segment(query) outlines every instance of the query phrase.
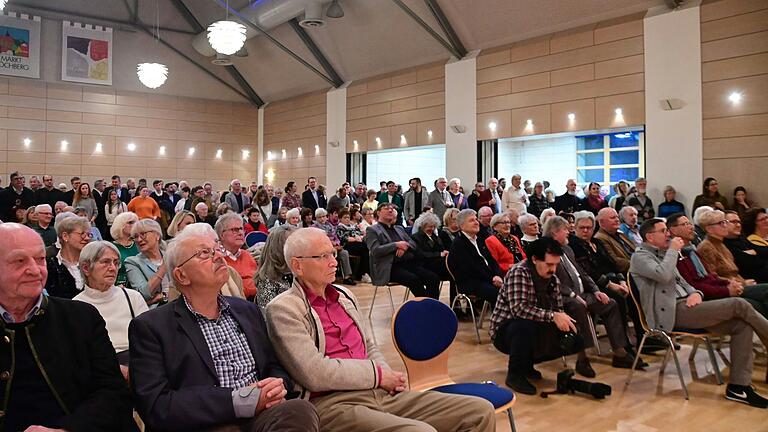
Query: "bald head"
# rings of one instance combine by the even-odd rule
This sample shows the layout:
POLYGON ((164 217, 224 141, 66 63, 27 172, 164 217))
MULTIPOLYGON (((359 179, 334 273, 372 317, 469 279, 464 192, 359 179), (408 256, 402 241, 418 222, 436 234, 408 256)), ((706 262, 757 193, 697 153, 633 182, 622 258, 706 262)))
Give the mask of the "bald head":
POLYGON ((600 210, 596 218, 601 228, 611 234, 615 234, 618 229, 620 225, 620 220, 618 214, 614 208, 607 207, 600 210))
POLYGON ((42 292, 47 276, 46 257, 44 245, 41 236, 27 226, 15 223, 0 224, 0 303, 16 317, 16 313, 30 310, 42 292))

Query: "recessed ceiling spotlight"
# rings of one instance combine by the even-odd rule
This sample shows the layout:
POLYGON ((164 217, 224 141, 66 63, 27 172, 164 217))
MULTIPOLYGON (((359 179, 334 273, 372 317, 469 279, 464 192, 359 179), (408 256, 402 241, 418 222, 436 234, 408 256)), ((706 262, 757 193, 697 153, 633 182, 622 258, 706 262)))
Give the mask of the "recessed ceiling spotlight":
POLYGON ((730 102, 734 104, 738 104, 742 99, 742 94, 738 92, 732 92, 729 96, 728 98, 730 102))
POLYGON ((491 131, 496 131, 497 127, 497 126, 496 122, 492 122, 494 121, 490 122, 489 122, 488 126, 491 131))
POLYGON ((132 152, 136 150, 136 144, 132 142, 127 145, 127 149, 132 152))

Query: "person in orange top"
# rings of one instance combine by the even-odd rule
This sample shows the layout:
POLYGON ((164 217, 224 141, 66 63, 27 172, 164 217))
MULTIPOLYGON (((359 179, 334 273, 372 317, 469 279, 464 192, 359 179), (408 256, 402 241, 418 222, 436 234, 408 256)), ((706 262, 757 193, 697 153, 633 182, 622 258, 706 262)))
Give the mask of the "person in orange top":
POLYGON ((491 221, 491 227, 494 231, 494 235, 490 236, 485 240, 486 246, 489 250, 492 256, 498 263, 502 271, 506 273, 515 263, 526 259, 526 255, 522 246, 518 238, 511 233, 511 221, 509 217, 506 213, 499 213, 494 215, 491 221))
POLYGON ((148 219, 157 220, 160 216, 160 209, 157 203, 153 198, 149 197, 149 189, 145 186, 140 189, 140 194, 131 200, 128 205, 128 211, 134 212, 138 217, 140 219, 148 219))
POLYGON ((258 265, 248 251, 241 249, 245 241, 243 221, 242 217, 235 213, 229 212, 219 217, 215 225, 215 230, 221 243, 225 250, 225 259, 228 265, 233 269, 241 276, 243 289, 246 299, 253 301, 257 291, 254 278, 258 269, 258 265))

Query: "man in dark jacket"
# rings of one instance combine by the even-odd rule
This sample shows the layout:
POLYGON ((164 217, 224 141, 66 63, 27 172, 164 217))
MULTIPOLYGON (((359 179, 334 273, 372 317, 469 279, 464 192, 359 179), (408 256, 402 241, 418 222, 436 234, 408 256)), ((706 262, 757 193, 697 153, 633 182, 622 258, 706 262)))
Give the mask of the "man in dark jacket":
POLYGON ((14 207, 26 209, 35 204, 34 194, 31 189, 25 187, 25 178, 21 173, 17 172, 10 173, 10 184, 7 188, 0 190, 0 205, 1 217, 3 221, 10 222, 15 221, 15 216, 14 207))
POLYGON ((576 194, 577 185, 574 179, 569 179, 566 185, 567 191, 563 194, 556 197, 553 207, 558 215, 561 213, 573 213, 580 210, 580 200, 576 194))
POLYGON ((108 200, 110 190, 114 190, 117 192, 118 198, 127 205, 131 199, 129 188, 121 187, 121 178, 117 175, 113 175, 111 178, 111 185, 105 189, 105 195, 108 200))
POLYGON ((69 206, 73 204, 74 195, 76 190, 78 190, 81 184, 81 180, 79 176, 75 176, 70 179, 71 187, 73 188, 68 191, 63 193, 63 197, 62 201, 66 202, 69 206))
POLYGON ((0 344, 0 367, 3 371, 0 401, 4 415, 0 419, 0 430, 21 431, 34 426, 72 431, 137 431, 133 418, 129 391, 121 372, 103 320, 96 309, 87 303, 50 297, 42 293, 47 274, 44 245, 39 235, 29 228, 15 223, 0 224, 0 324, 4 337, 0 344))
POLYGON ((54 208, 57 201, 63 201, 63 193, 55 187, 53 179, 51 175, 42 175, 42 181, 43 185, 35 191, 35 202, 37 205, 42 204, 47 204, 54 208))
POLYGON ((468 294, 475 294, 481 299, 489 302, 494 308, 499 290, 503 283, 503 273, 497 263, 491 255, 483 240, 478 236, 480 225, 475 211, 470 209, 464 209, 457 216, 457 223, 461 231, 452 244, 448 258, 448 264, 451 272, 457 283, 459 291, 468 294))
POLYGON ((318 208, 327 208, 327 199, 318 189, 317 179, 314 177, 308 177, 308 187, 302 194, 302 207, 310 208, 314 212, 318 208))
POLYGON ((200 430, 225 426, 236 426, 249 431, 319 431, 317 415, 312 405, 305 400, 285 400, 287 389, 293 389, 293 381, 277 360, 260 309, 253 303, 219 294, 220 287, 230 278, 223 251, 216 243, 213 237, 185 230, 170 244, 165 256, 165 263, 182 296, 166 306, 146 312, 132 321, 129 328, 131 358, 130 377, 138 411, 150 430, 179 431, 200 430))

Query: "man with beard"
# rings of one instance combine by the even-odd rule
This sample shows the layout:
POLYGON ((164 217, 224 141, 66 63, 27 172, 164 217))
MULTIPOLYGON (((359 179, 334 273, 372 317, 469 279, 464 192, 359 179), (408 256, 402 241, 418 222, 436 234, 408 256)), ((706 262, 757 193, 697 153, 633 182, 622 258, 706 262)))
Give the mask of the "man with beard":
POLYGON ((412 226, 415 220, 419 217, 423 210, 428 204, 428 194, 423 190, 421 179, 416 177, 409 180, 409 189, 404 196, 404 210, 403 208, 404 217, 408 226, 412 226))
POLYGON ((581 201, 576 194, 577 185, 574 179, 568 179, 566 186, 566 193, 556 197, 553 206, 557 214, 566 213, 573 213, 579 210, 581 201))
POLYGON ((638 226, 646 220, 654 218, 655 213, 652 201, 646 194, 647 183, 646 179, 642 177, 638 177, 635 181, 636 192, 628 197, 624 206, 630 206, 635 208, 638 213, 638 226))

